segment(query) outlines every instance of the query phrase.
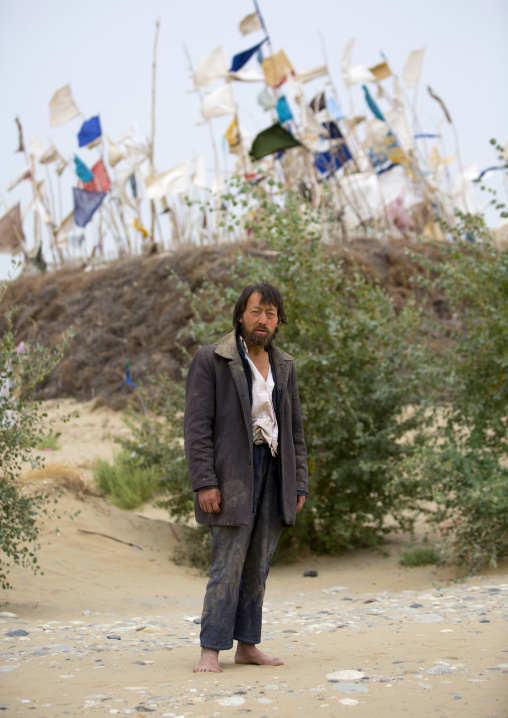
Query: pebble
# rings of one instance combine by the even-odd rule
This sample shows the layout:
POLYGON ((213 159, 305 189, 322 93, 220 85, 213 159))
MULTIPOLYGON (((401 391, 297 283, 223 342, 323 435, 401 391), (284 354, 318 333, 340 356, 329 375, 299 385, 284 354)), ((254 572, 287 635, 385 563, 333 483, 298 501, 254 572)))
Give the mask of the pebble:
POLYGON ((426 672, 432 675, 450 674, 454 672, 453 671, 450 667, 442 665, 437 665, 427 669, 427 671, 426 672))
POLYGON ((303 572, 303 576, 306 577, 317 577, 318 575, 318 571, 316 570, 308 570, 303 572))
POLYGON ((29 632, 23 629, 14 629, 5 633, 6 636, 11 637, 21 637, 28 636, 29 632))
POLYGON ((426 624, 441 622, 444 620, 443 616, 439 614, 432 613, 428 614, 418 615, 413 618, 416 623, 428 623, 426 624))
POLYGON ((344 698, 339 700, 339 702, 343 705, 352 707, 358 705, 359 701, 355 699, 349 698, 344 698))
POLYGON ((116 640, 121 640, 121 636, 119 636, 115 634, 109 634, 108 636, 107 634, 107 639, 116 640))
POLYGON ((354 670, 339 670, 334 672, 326 674, 326 678, 330 681, 341 681, 343 680, 348 681, 352 681, 364 678, 364 673, 360 671, 354 670))
POLYGON ((362 683, 352 683, 347 682, 343 683, 338 682, 333 684, 333 689, 340 692, 349 694, 356 693, 365 693, 369 692, 369 687, 362 683))
POLYGON ((17 615, 14 613, 5 611, 1 611, 3 612, 0 612, 0 618, 17 619, 17 615))
POLYGON ((226 706, 240 706, 245 703, 245 699, 240 696, 231 696, 226 698, 218 700, 219 705, 226 706))

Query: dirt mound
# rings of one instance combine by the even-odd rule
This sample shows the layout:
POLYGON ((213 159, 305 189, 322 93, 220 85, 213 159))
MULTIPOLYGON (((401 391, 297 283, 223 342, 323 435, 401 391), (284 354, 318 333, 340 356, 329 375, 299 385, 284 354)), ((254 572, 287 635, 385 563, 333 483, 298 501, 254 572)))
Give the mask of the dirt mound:
MULTIPOLYGON (((204 272, 212 281, 228 283, 227 258, 237 251, 267 256, 267 262, 274 259, 264 246, 246 243, 241 245, 225 245, 215 248, 192 248, 176 253, 130 258, 89 272, 87 267, 60 270, 54 273, 19 277, 9 288, 0 309, 0 332, 3 328, 3 313, 9 305, 19 310, 14 323, 17 341, 37 342, 51 349, 61 342, 63 333, 72 328, 74 335, 63 360, 38 388, 38 399, 73 397, 81 401, 96 399, 112 408, 122 409, 129 400, 133 390, 124 382, 128 360, 133 383, 150 373, 156 376, 164 372, 176 379, 180 377, 180 367, 186 360, 175 339, 191 315, 189 303, 182 299, 180 280, 187 282, 192 290, 200 285, 204 272)), ((412 245, 403 242, 387 244, 365 239, 336 250, 343 257, 346 268, 358 267, 364 276, 384 287, 393 299, 396 308, 400 309, 411 294, 410 278, 415 272, 415 266, 404 251, 412 245)), ((436 295, 424 299, 444 323, 451 321, 445 298, 436 295)), ((425 245, 425 254, 439 260, 439 245, 425 245)))

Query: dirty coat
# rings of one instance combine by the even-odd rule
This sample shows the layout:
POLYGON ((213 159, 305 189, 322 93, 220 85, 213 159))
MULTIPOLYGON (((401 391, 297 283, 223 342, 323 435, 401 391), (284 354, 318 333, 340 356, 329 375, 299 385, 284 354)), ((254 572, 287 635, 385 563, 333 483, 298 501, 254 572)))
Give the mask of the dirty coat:
MULTIPOLYGON (((253 506, 253 442, 251 410, 247 380, 242 360, 237 349, 235 330, 217 344, 201 347, 192 360, 187 379, 184 433, 188 471, 192 488, 195 493, 195 520, 201 524, 240 526, 249 524, 252 518, 253 506), (206 513, 199 507, 198 489, 216 485, 221 490, 221 513, 206 513)), ((297 491, 308 491, 307 457, 293 357, 271 343, 270 348, 276 379, 276 402, 279 432, 278 445, 279 467, 279 501, 282 521, 286 525, 294 525, 296 517, 297 491)))

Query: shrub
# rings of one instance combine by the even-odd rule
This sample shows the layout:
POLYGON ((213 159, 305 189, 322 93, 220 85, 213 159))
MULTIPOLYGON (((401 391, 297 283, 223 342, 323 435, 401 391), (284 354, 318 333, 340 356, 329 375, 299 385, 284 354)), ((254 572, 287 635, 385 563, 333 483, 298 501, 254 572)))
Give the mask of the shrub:
MULTIPOLYGON (((11 588, 7 576, 13 564, 31 568, 36 573, 39 569, 36 554, 39 529, 38 518, 48 514, 49 497, 40 494, 30 495, 24 493, 18 481, 23 463, 29 461, 34 469, 42 464, 41 459, 32 457, 31 452, 44 435, 46 415, 42 410, 42 403, 33 400, 34 388, 56 365, 63 355, 67 344, 57 345, 53 352, 38 345, 26 347, 23 352, 17 351, 13 327, 13 310, 9 310, 3 317, 3 332, 0 341, 0 454, 2 459, 0 466, 0 550, 2 554, 0 562, 0 581, 3 589, 11 588)), ((9 284, 3 280, 0 284, 0 302, 9 284)))
MULTIPOLYGON (((487 562, 494 567, 499 557, 508 553, 508 342, 508 251, 498 252, 485 242, 468 246, 466 253, 455 244, 448 248, 446 262, 432 268, 437 277, 432 282, 446 293, 454 309, 460 313, 462 326, 454 335, 454 344, 444 356, 435 358, 441 398, 433 432, 419 451, 414 466, 422 499, 436 502, 436 508, 428 517, 446 538, 445 547, 448 555, 474 571, 487 562)), ((470 216, 460 216, 457 231, 463 233, 472 223, 470 216)))
POLYGON ((135 457, 123 451, 117 454, 111 464, 107 461, 99 459, 94 468, 93 474, 99 490, 105 494, 112 503, 120 508, 128 510, 138 507, 151 498, 157 491, 159 477, 155 467, 140 466, 135 457))
MULTIPOLYGON (((397 315, 389 297, 379 288, 363 280, 357 272, 347 272, 341 260, 320 240, 323 227, 320 215, 291 193, 270 193, 241 186, 236 189, 236 201, 252 208, 246 230, 268 244, 267 260, 240 254, 230 262, 227 286, 203 278, 202 284, 192 290, 181 283, 182 300, 190 301, 194 315, 178 338, 186 346, 212 343, 231 330, 232 308, 242 286, 265 279, 282 289, 290 324, 282 328, 277 342, 288 352, 295 355, 309 460, 310 484, 308 501, 297 522, 296 532, 285 532, 279 551, 289 556, 301 551, 336 552, 347 545, 379 543, 385 529, 384 520, 389 512, 406 529, 412 522, 405 510, 412 500, 410 494, 394 496, 389 489, 400 462, 412 452, 411 446, 401 440, 408 431, 417 429, 422 418, 421 411, 403 412, 407 405, 421 403, 420 380, 424 364, 418 310, 411 302, 397 315)), ((141 442, 145 461, 164 461, 169 508, 181 517, 193 507, 182 445, 166 441, 167 422, 154 423, 140 414, 141 432, 135 440, 141 442)), ((175 385, 163 408, 172 425, 183 408, 183 394, 175 385)))

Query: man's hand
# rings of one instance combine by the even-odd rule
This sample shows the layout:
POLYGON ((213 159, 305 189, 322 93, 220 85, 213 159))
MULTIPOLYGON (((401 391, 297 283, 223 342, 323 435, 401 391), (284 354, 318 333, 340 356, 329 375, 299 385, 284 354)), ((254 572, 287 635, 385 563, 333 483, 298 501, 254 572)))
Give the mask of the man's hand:
POLYGON ((297 513, 301 511, 306 500, 306 497, 302 495, 298 495, 297 498, 297 506, 296 511, 297 513))
POLYGON ((199 490, 199 503, 202 510, 208 513, 219 513, 220 511, 221 497, 220 490, 215 488, 203 489, 199 490))

